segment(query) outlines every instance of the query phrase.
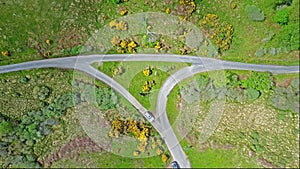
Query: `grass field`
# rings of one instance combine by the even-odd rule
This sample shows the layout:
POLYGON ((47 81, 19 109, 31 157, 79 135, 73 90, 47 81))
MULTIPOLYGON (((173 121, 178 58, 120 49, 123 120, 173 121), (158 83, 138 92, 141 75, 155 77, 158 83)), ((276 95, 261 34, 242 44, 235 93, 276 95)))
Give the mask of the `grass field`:
POLYGON ((72 78, 72 71, 67 70, 53 69, 40 69, 38 70, 30 70, 26 71, 14 72, 4 74, 0 74, 0 111, 1 113, 13 118, 18 119, 25 113, 29 111, 41 108, 45 104, 52 102, 54 98, 55 98, 64 93, 72 91, 72 88, 70 82, 72 78), (40 100, 34 97, 33 91, 36 86, 46 86, 50 88, 50 92, 49 97, 45 100, 40 100))
POLYGON ((146 166, 149 168, 161 168, 165 167, 165 164, 161 162, 161 160, 159 156, 152 157, 148 158, 140 159, 125 158, 112 154, 108 153, 104 153, 98 152, 100 153, 80 153, 80 154, 77 159, 62 159, 53 164, 51 167, 54 168, 60 167, 65 168, 83 168, 87 167, 92 168, 142 168, 146 166))
MULTIPOLYGON (((273 21, 273 18, 275 11, 273 8, 275 4, 276 0, 262 1, 254 1, 250 0, 242 1, 232 1, 222 2, 218 0, 208 0, 206 1, 197 1, 197 8, 196 13, 198 14, 191 17, 197 18, 202 17, 208 13, 213 13, 218 15, 220 20, 232 24, 234 28, 234 38, 230 50, 229 50, 223 54, 222 59, 235 61, 257 63, 265 63, 287 65, 295 65, 299 64, 299 51, 288 53, 283 53, 275 56, 267 55, 262 57, 258 57, 253 54, 261 47, 280 47, 280 43, 278 39, 279 34, 282 27, 273 21), (265 20, 262 22, 255 22, 248 19, 245 11, 246 5, 254 5, 258 6, 265 15, 265 20), (269 33, 274 33, 274 37, 267 43, 262 40, 267 38, 269 33), (232 4, 236 4, 238 6, 233 10, 231 6, 232 4)), ((289 22, 295 22, 299 24, 299 5, 299 1, 293 1, 292 5, 288 8, 290 15, 289 22)))
POLYGON ((183 67, 188 65, 185 63, 180 63, 158 62, 105 62, 99 66, 99 64, 94 64, 99 70, 112 77, 124 87, 129 90, 130 93, 146 108, 150 110, 155 110, 156 100, 157 95, 161 86, 168 76, 183 67), (149 95, 143 97, 139 94, 142 92, 142 87, 146 81, 151 81, 149 80, 154 80, 156 84, 152 88, 149 95), (153 73, 149 76, 145 76, 142 71, 150 66, 154 67, 153 73), (113 71, 119 67, 123 69, 123 73, 119 75, 113 76, 113 71))
MULTIPOLYGON (((7 1, 0 4, 2 22, 0 24, 1 31, 0 38, 0 51, 10 51, 12 56, 0 56, 0 65, 9 64, 40 59, 76 55, 80 53, 75 47, 85 44, 88 39, 96 30, 100 29, 114 19, 121 17, 120 11, 127 10, 129 15, 141 12, 165 12, 166 8, 170 8, 172 14, 177 14, 177 9, 178 1, 173 0, 163 1, 154 0, 154 1, 143 0, 139 1, 133 0, 120 4, 116 4, 109 0, 96 1, 92 0, 74 2, 57 0, 52 2, 30 0, 22 2, 12 1, 7 1), (50 44, 46 44, 46 40, 50 40, 50 44)), ((224 53, 221 58, 227 60, 256 63, 266 63, 286 65, 294 65, 298 64, 299 56, 299 51, 295 51, 290 53, 283 53, 273 56, 268 54, 262 57, 253 56, 255 52, 262 47, 268 48, 272 47, 276 48, 280 47, 280 42, 279 38, 282 27, 273 21, 273 17, 275 12, 273 8, 276 0, 266 1, 229 1, 224 3, 218 0, 208 0, 204 1, 196 1, 196 9, 192 14, 189 20, 198 27, 203 16, 209 13, 214 13, 218 15, 220 21, 232 24, 234 28, 234 38, 230 50, 224 53), (245 10, 247 5, 257 5, 265 15, 265 20, 262 22, 255 22, 248 19, 245 10), (271 33, 275 36, 268 42, 263 42, 271 33), (237 4, 236 8, 232 10, 231 4, 237 4)), ((291 23, 299 23, 299 1, 293 1, 292 5, 287 8, 290 14, 289 19, 291 23)))
POLYGON ((235 148, 227 149, 218 148, 220 149, 212 148, 207 148, 203 150, 197 149, 197 147, 192 147, 188 148, 189 146, 188 142, 186 140, 182 140, 181 143, 182 147, 186 147, 184 150, 185 152, 188 156, 190 161, 193 168, 256 168, 260 167, 256 163, 254 158, 245 157, 241 152, 241 151, 235 148))
MULTIPOLYGON (((298 157, 299 138, 297 133, 299 121, 297 113, 285 112, 277 110, 267 105, 267 101, 268 93, 259 99, 252 102, 237 103, 227 102, 224 108, 222 117, 213 133, 205 143, 200 143, 202 132, 204 119, 208 116, 208 109, 211 105, 209 103, 201 102, 190 104, 181 101, 178 97, 178 85, 171 93, 167 105, 167 113, 173 128, 178 136, 178 138, 182 138, 183 131, 182 128, 178 129, 178 125, 174 122, 184 115, 181 113, 190 113, 186 116, 191 116, 191 122, 194 121, 193 129, 189 130, 188 136, 182 140, 183 147, 190 159, 193 166, 198 167, 221 167, 222 165, 228 167, 253 167, 264 166, 272 167, 279 166, 298 167, 298 157), (192 120, 194 116, 198 112, 196 120, 192 120), (221 149, 229 145, 230 149, 221 149), (224 146, 218 146, 215 149, 215 144, 224 146), (285 114, 284 118, 281 117, 281 114, 285 114), (178 103, 182 104, 178 109, 178 103), (199 108, 194 104, 200 104, 199 108), (231 158, 226 160, 227 157, 231 158)), ((280 75, 274 75, 275 84, 281 86, 287 86, 292 78, 299 78, 299 74, 284 74, 280 75)), ((246 76, 250 73, 247 71, 232 71, 241 76, 246 76)), ((186 83, 190 80, 187 80, 183 83, 186 83)))
MULTIPOLYGON (((50 58, 64 57, 80 54, 82 47, 95 32, 107 25, 113 20, 122 17, 120 12, 126 10, 128 15, 144 12, 161 12, 165 14, 168 7, 173 16, 180 13, 179 0, 132 0, 116 5, 112 0, 56 1, 39 0, 13 1, 3 0, 0 4, 0 65, 4 65, 50 58), (10 56, 5 56, 5 51, 9 53, 10 56)), ((199 117, 188 138, 183 139, 181 143, 193 166, 201 168, 242 167, 299 167, 299 114, 279 111, 267 105, 266 96, 250 103, 228 103, 221 120, 217 128, 206 144, 200 144, 198 139, 203 117, 208 113, 202 110, 193 110, 193 114, 186 115, 192 117, 198 112, 199 117), (231 145, 227 150, 223 145, 231 145), (217 149, 214 144, 220 145, 217 149)), ((197 7, 188 20, 205 32, 200 25, 201 19, 207 14, 218 14, 220 22, 225 22, 233 25, 234 30, 232 43, 229 50, 222 53, 218 58, 226 60, 264 64, 299 65, 299 50, 272 55, 269 51, 272 48, 281 48, 285 25, 280 25, 274 22, 275 9, 274 5, 278 0, 261 1, 257 0, 232 1, 210 0, 195 1, 197 7), (256 5, 265 15, 264 21, 256 22, 248 19, 246 9, 247 5, 256 5), (263 56, 254 56, 260 48, 266 48, 268 52, 263 56)), ((71 80, 75 77, 71 70, 51 69, 38 69, 0 74, 0 114, 12 118, 17 122, 25 113, 39 109, 50 103, 59 96, 72 90, 71 80), (34 92, 37 87, 44 87, 50 90, 46 99, 38 99, 39 95, 34 92)), ((151 111, 155 110, 156 100, 159 89, 169 75, 190 64, 184 63, 149 62, 127 62, 111 62, 95 63, 94 66, 116 80, 122 85, 144 106, 151 111), (145 81, 154 80, 156 84, 147 96, 141 97, 142 87, 145 81), (153 75, 145 76, 142 71, 149 66, 154 66, 153 75), (119 68, 123 69, 121 73, 116 75, 112 72, 119 68)), ((54 163, 51 167, 78 167, 137 168, 148 167, 153 168, 166 167, 159 156, 141 159, 135 159, 127 158, 103 151, 90 153, 81 152, 77 158, 65 157, 54 163)), ((69 109, 61 120, 61 124, 53 127, 53 133, 34 145, 34 154, 38 156, 39 160, 58 150, 69 141, 77 137, 86 135, 78 123, 78 119, 72 113, 74 109, 69 109)), ((168 97, 167 110, 169 121, 173 126, 176 134, 183 133, 175 128, 177 118, 184 110, 178 96, 181 87, 189 83, 190 78, 176 86, 168 97)), ((294 0, 291 5, 286 8, 289 14, 289 24, 295 24, 299 26, 299 0, 294 0)), ((183 47, 184 40, 176 40, 164 35, 159 39, 172 48, 168 51, 178 54, 178 49, 183 47)), ((276 86, 286 86, 291 82, 291 78, 299 78, 299 74, 274 75, 276 86)), ((154 49, 143 48, 144 34, 130 36, 139 44, 137 48, 137 53, 154 53, 154 49)), ((80 72, 77 77, 81 80, 103 87, 108 86, 80 72)), ((134 116, 138 113, 129 102, 120 96, 120 104, 127 108, 126 113, 134 116)), ((243 77, 249 76, 250 71, 231 70, 243 77)), ((114 113, 120 113, 116 110, 104 112, 112 118, 114 113)), ((112 39, 102 39, 110 44, 112 39)), ((107 53, 117 53, 114 49, 107 53)), ((128 25, 129 29, 134 25, 128 25)), ((205 108, 209 105, 201 105, 205 108)), ((113 148, 118 148, 121 144, 113 148)))

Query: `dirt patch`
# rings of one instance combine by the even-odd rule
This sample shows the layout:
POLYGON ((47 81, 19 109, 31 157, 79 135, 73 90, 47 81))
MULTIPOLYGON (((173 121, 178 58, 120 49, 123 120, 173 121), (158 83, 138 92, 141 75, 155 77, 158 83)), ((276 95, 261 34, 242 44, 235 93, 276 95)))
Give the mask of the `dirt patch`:
POLYGON ((289 86, 293 79, 294 78, 288 78, 290 79, 285 79, 281 82, 277 83, 277 81, 275 85, 279 87, 284 87, 285 88, 289 86))
POLYGON ((262 165, 267 168, 277 168, 275 165, 270 162, 269 162, 266 160, 260 157, 259 159, 258 157, 258 162, 262 165))
POLYGON ((213 141, 207 142, 202 143, 200 144, 196 135, 190 133, 190 134, 187 135, 185 139, 186 139, 189 144, 193 147, 194 147, 200 151, 201 152, 203 152, 210 148, 213 149, 229 150, 234 148, 234 146, 230 144, 226 143, 228 144, 220 144, 213 141))
POLYGON ((51 166, 52 163, 58 161, 59 159, 68 157, 69 158, 76 158, 79 154, 82 151, 90 153, 93 152, 98 152, 102 150, 102 148, 94 142, 93 141, 91 138, 87 137, 79 137, 72 140, 62 147, 56 152, 52 154, 51 154, 39 162, 42 166, 47 167, 51 166))
POLYGON ((189 7, 187 6, 182 5, 179 5, 175 6, 175 7, 173 11, 171 11, 172 16, 173 15, 185 17, 189 17, 189 7))
POLYGON ((176 105, 177 111, 178 109, 179 113, 182 108, 182 96, 179 94, 177 97, 177 101, 176 105))
POLYGON ((57 42, 58 44, 58 50, 67 49, 80 45, 81 45, 87 40, 88 36, 88 34, 85 28, 82 27, 81 29, 73 27, 73 28, 62 29, 58 36, 59 38, 57 42))
POLYGON ((163 0, 166 5, 170 5, 174 3, 174 0, 163 0))
POLYGON ((194 134, 190 133, 186 136, 185 140, 186 139, 190 146, 191 145, 193 147, 198 145, 199 142, 197 136, 194 134))

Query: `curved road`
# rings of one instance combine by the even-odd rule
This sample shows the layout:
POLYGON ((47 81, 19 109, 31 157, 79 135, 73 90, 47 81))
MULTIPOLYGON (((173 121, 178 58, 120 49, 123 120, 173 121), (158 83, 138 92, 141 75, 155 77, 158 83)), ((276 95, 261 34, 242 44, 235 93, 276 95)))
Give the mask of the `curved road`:
POLYGON ((157 99, 156 109, 157 119, 155 120, 159 121, 164 132, 161 134, 165 137, 165 141, 168 145, 169 143, 168 147, 174 159, 174 160, 178 162, 180 167, 182 167, 191 166, 189 161, 187 157, 183 152, 182 148, 179 143, 178 140, 170 140, 175 137, 174 132, 169 131, 173 131, 170 124, 167 116, 166 107, 168 98, 167 98, 170 93, 177 84, 181 81, 198 73, 206 71, 205 67, 202 65, 193 65, 189 67, 186 67, 180 70, 169 76, 160 89, 157 99))
POLYGON ((299 72, 299 66, 282 66, 268 65, 250 64, 235 62, 217 60, 217 59, 194 56, 165 54, 123 54, 121 55, 115 54, 113 55, 87 55, 50 59, 33 61, 10 65, 0 66, 0 73, 4 73, 37 68, 47 68, 52 67, 74 69, 82 71, 102 81, 124 96, 140 113, 144 114, 147 110, 124 88, 110 77, 94 68, 90 64, 97 62, 122 61, 154 61, 177 62, 181 62, 192 63, 193 65, 179 71, 174 74, 164 83, 162 88, 159 93, 157 103, 159 103, 156 108, 157 119, 156 119, 151 123, 154 127, 161 135, 165 140, 167 147, 168 147, 173 158, 179 163, 180 167, 187 168, 191 168, 190 164, 177 139, 169 123, 166 113, 166 108, 167 96, 176 84, 180 81, 200 72, 213 70, 236 69, 243 70, 266 71, 274 73, 292 73, 299 72))

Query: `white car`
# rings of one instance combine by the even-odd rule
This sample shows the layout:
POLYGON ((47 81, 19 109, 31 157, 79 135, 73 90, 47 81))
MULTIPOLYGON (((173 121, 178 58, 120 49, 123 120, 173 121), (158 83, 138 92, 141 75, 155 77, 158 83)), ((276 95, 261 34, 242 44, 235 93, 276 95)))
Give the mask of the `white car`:
POLYGON ((154 121, 154 117, 150 112, 146 112, 144 115, 148 120, 149 122, 153 122, 154 121))

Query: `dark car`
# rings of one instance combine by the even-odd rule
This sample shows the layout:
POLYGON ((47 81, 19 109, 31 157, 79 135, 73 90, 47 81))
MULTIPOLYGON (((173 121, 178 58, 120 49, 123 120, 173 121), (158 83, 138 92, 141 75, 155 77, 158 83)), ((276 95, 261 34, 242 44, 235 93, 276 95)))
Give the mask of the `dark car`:
POLYGON ((171 164, 173 168, 177 168, 175 169, 179 168, 179 166, 177 162, 178 161, 173 161, 171 164))

